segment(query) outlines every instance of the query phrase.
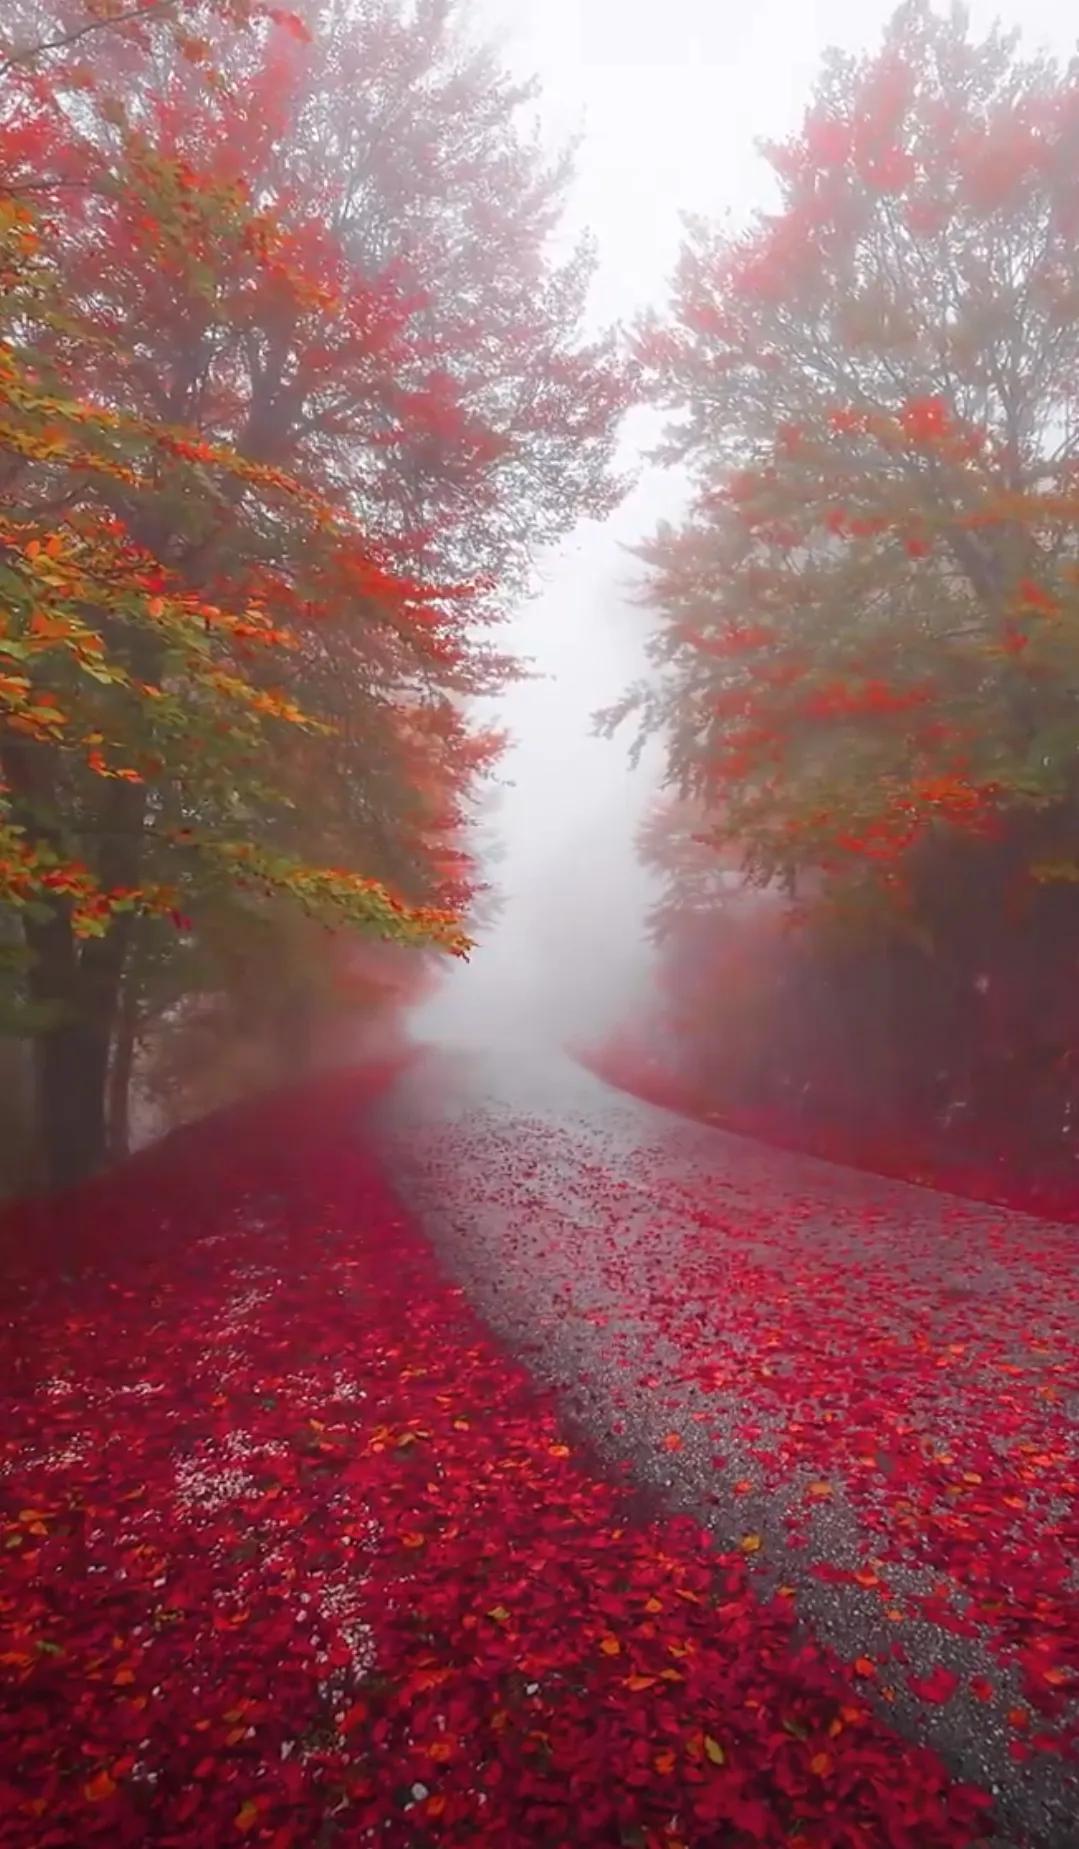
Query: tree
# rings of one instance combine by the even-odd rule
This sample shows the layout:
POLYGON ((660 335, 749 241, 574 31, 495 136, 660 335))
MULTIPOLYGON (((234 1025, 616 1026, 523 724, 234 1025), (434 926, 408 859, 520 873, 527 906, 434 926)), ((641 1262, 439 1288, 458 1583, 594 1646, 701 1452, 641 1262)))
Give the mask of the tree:
MULTIPOLYGON (((907 0, 872 58, 830 56, 800 134, 769 150, 779 205, 738 236, 694 224, 678 270, 673 319, 648 323, 638 343, 651 394, 671 415, 664 453, 688 463, 697 485, 690 516, 646 545, 655 675, 606 718, 609 727, 634 709, 644 729, 666 732, 671 783, 704 812, 700 832, 752 882, 794 894, 814 921, 810 943, 791 950, 777 1036, 812 1017, 795 1053, 809 1086, 820 1082, 822 1021, 839 1022, 847 1094, 870 1032, 887 1051, 887 1069, 866 1077, 857 1107, 927 1123, 941 1094, 961 1096, 990 1133, 1019 1118, 1024 1087, 1059 1133, 1074 1103, 1062 1002, 1073 986, 1079 805, 1079 253, 1079 65, 1021 58, 1015 34, 972 42, 961 10, 942 19, 920 0, 907 0), (821 922, 822 905, 858 927, 858 943, 821 922), (1057 1098, 1046 1112, 1043 1076, 1052 1070, 1057 1098)), ((683 907, 676 873, 668 908, 683 907)))
MULTIPOLYGON (((608 468, 624 384, 609 343, 582 343, 576 334, 587 262, 551 270, 545 252, 558 185, 533 175, 534 151, 513 140, 517 97, 501 83, 497 111, 462 77, 443 6, 419 8, 420 42, 454 67, 429 93, 477 164, 473 198, 504 204, 512 235, 504 247, 472 219, 458 225, 456 298, 440 251, 421 290, 425 220, 407 202, 408 167, 384 149, 382 169, 347 165, 341 137, 366 135, 399 74, 409 15, 390 5, 321 15, 319 53, 294 15, 240 36, 208 17, 203 38, 182 32, 87 33, 88 63, 12 58, 0 131, 6 307, 0 378, 3 505, 5 850, 4 897, 21 909, 33 998, 48 1014, 37 1039, 40 1111, 56 1180, 94 1167, 104 1151, 106 1076, 141 935, 153 933, 155 968, 170 961, 155 918, 174 919, 173 961, 221 904, 243 904, 271 919, 282 898, 323 920, 356 924, 402 941, 461 949, 470 873, 458 843, 472 784, 493 762, 500 741, 467 722, 467 704, 514 671, 486 636, 527 566, 528 547, 616 492, 608 468), (576 412, 566 432, 550 426, 566 396, 576 412), (487 245, 498 245, 500 264, 483 294, 487 245), (386 254, 396 226, 409 260, 386 254)), ((439 176, 424 174, 419 196, 432 222, 439 176)))
POLYGON ((1028 840, 1032 868, 1070 841, 1074 823, 1079 530, 1077 380, 1079 69, 1019 59, 1014 36, 971 43, 960 11, 945 19, 913 0, 896 13, 879 56, 860 61, 832 55, 800 136, 768 153, 779 180, 780 208, 735 238, 696 225, 680 264, 673 326, 651 323, 640 340, 653 394, 674 413, 666 448, 694 468, 699 489, 691 519, 647 546, 652 602, 663 624, 653 652, 664 680, 636 694, 646 724, 669 727, 672 776, 709 806, 717 834, 739 841, 751 877, 792 881, 800 872, 901 894, 912 849, 945 833, 981 833, 1008 825, 1028 840))

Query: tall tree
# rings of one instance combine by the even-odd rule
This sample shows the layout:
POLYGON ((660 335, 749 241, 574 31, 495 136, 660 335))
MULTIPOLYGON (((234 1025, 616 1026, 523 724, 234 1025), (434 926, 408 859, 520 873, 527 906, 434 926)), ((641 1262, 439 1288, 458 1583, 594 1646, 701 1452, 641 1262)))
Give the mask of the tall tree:
POLYGON ((52 1013, 38 1038, 41 1105, 55 1178, 81 1173, 103 1154, 105 1080, 132 951, 148 915, 170 912, 194 926, 229 891, 258 908, 283 896, 318 915, 460 950, 469 873, 457 840, 471 783, 494 760, 499 740, 467 723, 466 704, 513 672, 486 637, 527 568, 530 547, 616 492, 608 467, 624 386, 611 346, 578 337, 587 261, 551 269, 548 245, 558 186, 514 134, 519 98, 501 82, 497 107, 450 41, 447 8, 381 5, 311 19, 276 14, 269 30, 148 33, 86 34, 87 62, 52 64, 21 53, 9 66, 0 148, 9 288, 0 380, 3 395, 5 628, 7 896, 22 907, 34 999, 52 1013), (443 139, 473 154, 473 198, 505 209, 509 241, 458 212, 451 258, 432 242, 436 197, 454 171, 427 171, 403 135, 374 156, 369 132, 394 84, 400 110, 424 97, 443 139), (398 68, 419 42, 432 82, 398 68))
MULTIPOLYGON (((606 718, 611 726, 630 712, 667 738, 670 781, 700 812, 696 833, 754 883, 796 895, 811 924, 809 939, 771 947, 753 1083, 774 1111, 787 1084, 856 1121, 925 1131, 960 1108, 992 1145, 1020 1124, 1029 1151, 1038 1115, 1063 1155, 1078 1096, 1071 1002, 1079 872, 1079 65, 1021 56, 1016 34, 973 40, 961 9, 942 17, 922 0, 906 0, 873 57, 830 56, 799 134, 768 152, 778 203, 739 235, 694 224, 677 275, 673 315, 643 328, 639 348, 652 395, 670 414, 665 453, 688 464, 697 486, 689 517, 645 546, 655 617, 652 676, 606 718)), ((703 870, 668 851, 668 958, 704 941, 694 915, 703 870)), ((734 999, 719 986, 710 1016, 717 1061, 723 1063, 734 999)), ((711 941, 720 948, 740 917, 717 914, 711 941)), ((729 1086, 748 1083, 745 1059, 725 1073, 729 1086)))
POLYGON ((1007 833, 1030 872, 1073 857, 1075 831, 1079 608, 1079 319, 1079 68, 1020 58, 1014 35, 972 42, 959 9, 943 19, 921 0, 907 0, 894 17, 879 55, 859 60, 831 55, 800 135, 767 153, 778 179, 779 206, 737 237, 695 225, 678 273, 673 322, 648 325, 640 341, 654 396, 672 412, 666 452, 690 463, 699 487, 691 518, 645 548, 660 628, 653 650, 660 677, 631 696, 646 725, 668 729, 672 777, 708 807, 717 837, 737 841, 751 877, 789 881, 800 875, 903 901, 920 849, 943 837, 1007 833))

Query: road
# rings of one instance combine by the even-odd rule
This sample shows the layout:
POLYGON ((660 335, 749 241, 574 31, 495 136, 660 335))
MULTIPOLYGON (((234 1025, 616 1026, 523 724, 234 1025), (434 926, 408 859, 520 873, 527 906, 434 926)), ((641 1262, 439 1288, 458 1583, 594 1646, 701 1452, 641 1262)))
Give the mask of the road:
POLYGON ((565 1416, 608 1470, 624 1472, 630 1492, 697 1515, 722 1545, 742 1547, 767 1589, 795 1598, 801 1620, 841 1655, 897 1728, 939 1749, 960 1774, 995 1791, 1006 1843, 1079 1845, 1079 1786, 1062 1753, 1079 1726, 1079 1470, 1074 1431, 1079 1398, 1079 1231, 769 1149, 664 1111, 614 1090, 564 1056, 431 1050, 405 1073, 379 1116, 399 1184, 449 1268, 505 1343, 556 1393, 565 1416))

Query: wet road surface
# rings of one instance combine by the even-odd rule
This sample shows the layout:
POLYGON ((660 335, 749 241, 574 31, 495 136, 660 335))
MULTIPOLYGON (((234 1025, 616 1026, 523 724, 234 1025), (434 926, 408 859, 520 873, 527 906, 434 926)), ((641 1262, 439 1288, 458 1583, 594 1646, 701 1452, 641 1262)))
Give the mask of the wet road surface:
POLYGON ((842 1657, 895 1726, 941 1751, 958 1773, 995 1791, 1004 1843, 1070 1849, 1079 1844, 1079 1785, 1060 1752, 1079 1710, 1079 1476, 1074 1425, 1079 1389, 1078 1231, 788 1154, 689 1121, 616 1091, 564 1056, 501 1052, 429 1052, 403 1075, 380 1117, 400 1186, 450 1270, 510 1349, 558 1394, 568 1425, 637 1491, 699 1517, 723 1547, 741 1546, 761 1575, 762 1591, 783 1588, 807 1625, 842 1657))

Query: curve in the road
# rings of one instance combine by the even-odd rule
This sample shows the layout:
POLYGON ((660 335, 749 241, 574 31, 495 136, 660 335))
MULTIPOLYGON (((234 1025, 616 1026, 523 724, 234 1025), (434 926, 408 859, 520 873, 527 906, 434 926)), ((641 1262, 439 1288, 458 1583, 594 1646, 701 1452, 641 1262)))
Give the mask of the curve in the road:
POLYGON ((560 1397, 564 1408, 609 1467, 702 1520, 724 1544, 742 1546, 768 1585, 788 1590, 806 1624, 845 1658, 898 1727, 939 1749, 961 1775, 992 1788, 1010 1840, 1066 1849, 1079 1843, 1079 1786, 1067 1760, 1079 1727, 1079 1481, 1074 1416, 1079 1398, 1079 1231, 766 1148, 619 1093, 563 1055, 431 1052, 404 1073, 381 1116, 399 1179, 442 1255, 496 1331, 560 1397))

